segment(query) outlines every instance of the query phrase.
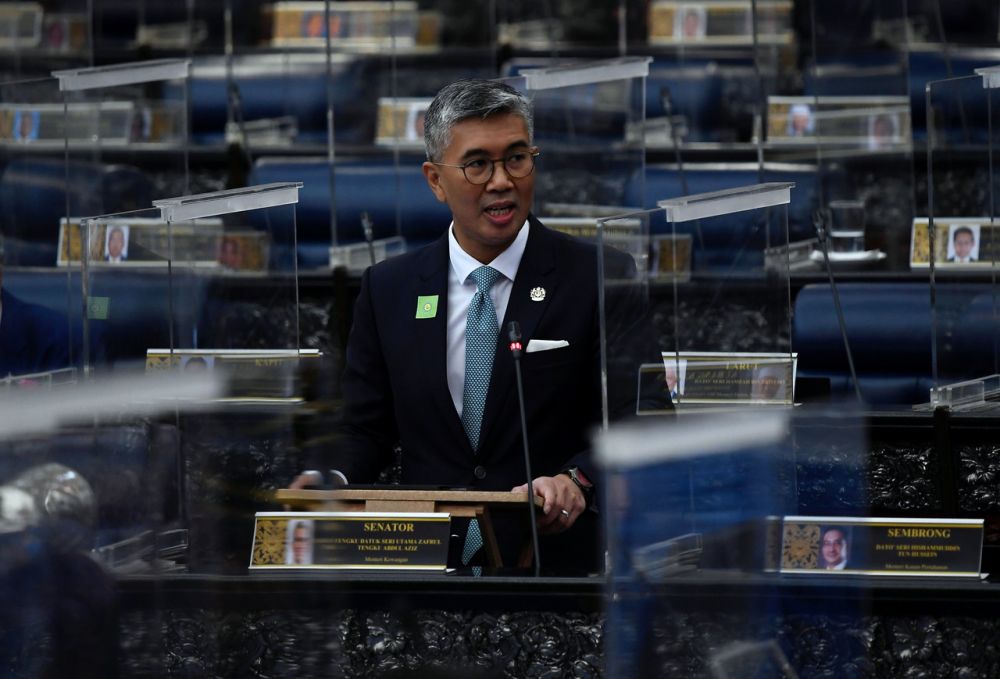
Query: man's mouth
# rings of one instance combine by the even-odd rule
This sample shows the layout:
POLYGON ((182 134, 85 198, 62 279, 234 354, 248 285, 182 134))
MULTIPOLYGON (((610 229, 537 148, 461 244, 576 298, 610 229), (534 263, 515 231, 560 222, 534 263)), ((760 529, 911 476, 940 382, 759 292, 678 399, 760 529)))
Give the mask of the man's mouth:
POLYGON ((514 210, 514 203, 498 203, 485 208, 485 212, 490 216, 499 218, 511 214, 514 210))

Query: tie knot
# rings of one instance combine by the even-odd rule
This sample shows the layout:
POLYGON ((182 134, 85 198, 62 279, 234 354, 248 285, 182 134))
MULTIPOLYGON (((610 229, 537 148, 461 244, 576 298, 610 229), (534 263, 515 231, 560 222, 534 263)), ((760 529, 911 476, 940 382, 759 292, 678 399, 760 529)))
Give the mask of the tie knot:
POLYGON ((488 266, 482 266, 471 272, 470 277, 476 282, 478 290, 484 294, 488 292, 494 284, 503 275, 499 271, 488 266))

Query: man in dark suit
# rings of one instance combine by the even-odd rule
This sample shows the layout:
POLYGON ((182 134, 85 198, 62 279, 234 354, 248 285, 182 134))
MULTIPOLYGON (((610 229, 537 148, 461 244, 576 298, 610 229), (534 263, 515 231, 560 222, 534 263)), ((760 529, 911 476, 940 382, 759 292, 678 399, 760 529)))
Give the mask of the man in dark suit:
MULTIPOLYGON (((513 359, 506 342, 507 323, 517 320, 522 330, 525 405, 535 493, 545 500, 538 520, 543 566, 583 571, 598 564, 593 491, 597 476, 588 451, 590 429, 601 422, 597 247, 549 230, 531 215, 536 149, 532 143, 532 119, 528 100, 508 86, 493 81, 460 81, 443 88, 427 111, 425 133, 427 159, 422 168, 433 194, 450 208, 454 219, 447 233, 429 246, 371 267, 363 276, 347 350, 341 435, 321 467, 354 483, 374 481, 380 470, 392 463, 394 445, 402 447, 402 483, 488 490, 527 491, 513 359)), ((494 520, 505 564, 514 562, 528 529, 522 518, 497 516, 494 520)), ((609 252, 607 267, 619 276, 635 266, 627 255, 609 252)), ((306 472, 292 486, 318 483, 319 472, 306 472)))

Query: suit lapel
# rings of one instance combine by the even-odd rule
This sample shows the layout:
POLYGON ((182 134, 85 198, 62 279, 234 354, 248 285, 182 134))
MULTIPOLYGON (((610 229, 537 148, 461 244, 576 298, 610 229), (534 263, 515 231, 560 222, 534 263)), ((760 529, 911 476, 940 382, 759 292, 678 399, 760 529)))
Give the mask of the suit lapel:
POLYGON ((556 264, 550 232, 538 220, 531 216, 529 238, 514 281, 503 322, 500 328, 500 337, 491 375, 491 383, 484 414, 480 439, 482 448, 488 441, 502 405, 507 399, 515 381, 513 359, 508 348, 507 325, 512 321, 517 321, 521 327, 524 347, 534 335, 537 326, 547 310, 557 288, 556 264), (531 293, 534 288, 544 289, 544 299, 534 302, 531 293))
POLYGON ((438 312, 434 318, 415 320, 413 341, 416 351, 414 355, 419 356, 425 384, 429 386, 427 393, 434 411, 442 414, 443 423, 447 428, 451 439, 460 442, 461 447, 454 448, 456 453, 467 458, 473 452, 451 397, 447 381, 447 335, 449 274, 448 237, 447 233, 427 249, 419 266, 414 293, 414 305, 417 296, 438 295, 438 312))

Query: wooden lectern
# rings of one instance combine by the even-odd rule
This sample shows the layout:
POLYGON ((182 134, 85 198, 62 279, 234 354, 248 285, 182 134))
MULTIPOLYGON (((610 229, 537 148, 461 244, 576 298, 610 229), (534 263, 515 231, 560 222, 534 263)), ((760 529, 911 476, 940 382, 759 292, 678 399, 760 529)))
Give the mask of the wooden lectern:
MULTIPOLYGON (((489 564, 498 567, 503 565, 489 511, 515 511, 526 508, 526 493, 455 490, 408 490, 402 487, 398 489, 370 489, 358 488, 334 490, 304 490, 282 489, 276 491, 275 501, 289 506, 295 511, 378 512, 400 512, 445 513, 458 517, 475 518, 479 521, 489 564)), ((518 566, 529 566, 532 561, 531 540, 523 551, 518 566)), ((542 498, 535 496, 535 506, 540 509, 544 504, 542 498)))

